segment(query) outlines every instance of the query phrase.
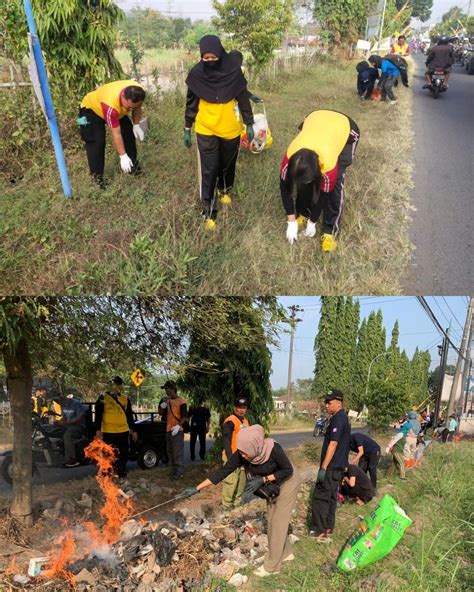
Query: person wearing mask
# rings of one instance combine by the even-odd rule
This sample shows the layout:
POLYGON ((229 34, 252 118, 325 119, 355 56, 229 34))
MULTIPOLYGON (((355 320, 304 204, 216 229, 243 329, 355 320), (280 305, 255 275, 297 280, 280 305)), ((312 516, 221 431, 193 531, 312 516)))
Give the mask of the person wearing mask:
POLYGON ((114 465, 114 471, 119 479, 125 479, 127 474, 127 464, 129 456, 129 439, 131 435, 133 441, 136 442, 138 437, 135 428, 134 417, 130 399, 124 392, 124 384, 121 376, 116 376, 110 381, 111 389, 99 397, 95 406, 95 420, 96 438, 102 440, 116 449, 117 455, 114 465))
POLYGON ((345 196, 345 178, 346 170, 352 163, 360 137, 360 132, 356 123, 348 116, 338 112, 329 110, 317 110, 308 115, 299 128, 300 132, 290 144, 282 161, 280 172, 280 189, 283 206, 287 216, 287 231, 286 236, 289 243, 293 244, 298 238, 298 228, 307 221, 305 236, 314 237, 316 233, 316 222, 323 212, 323 222, 321 232, 321 245, 324 252, 336 251, 337 246, 336 237, 339 231, 345 196), (293 191, 296 190, 296 205, 293 199, 293 191))
POLYGON ((65 468, 71 468, 81 465, 76 456, 76 449, 75 445, 77 440, 81 439, 86 433, 86 408, 79 400, 61 395, 59 401, 61 408, 61 419, 59 422, 60 425, 65 426, 65 430, 63 437, 65 456, 65 468))
POLYGON ((166 413, 167 422, 166 429, 166 439, 167 453, 171 467, 171 477, 176 478, 182 478, 184 475, 184 426, 188 421, 188 417, 186 401, 182 398, 178 396, 176 383, 168 380, 160 387, 164 389, 167 396, 167 401, 160 404, 159 412, 162 416, 166 413))
POLYGON ((263 565, 253 572, 256 576, 263 577, 279 573, 283 563, 293 560, 294 556, 288 534, 289 525, 300 485, 300 475, 296 472, 281 446, 271 438, 265 438, 263 427, 258 424, 239 431, 236 440, 236 450, 228 460, 225 465, 196 486, 185 489, 183 495, 190 497, 208 486, 217 484, 235 471, 244 469, 249 475, 253 490, 259 497, 259 490, 264 490, 268 493, 261 495, 267 499, 267 523, 268 551, 265 556, 263 565))
POLYGON ((393 92, 393 88, 400 75, 400 71, 394 63, 388 59, 382 58, 376 54, 369 57, 369 63, 381 71, 381 75, 377 86, 381 91, 381 100, 386 101, 388 96, 389 104, 396 104, 397 100, 393 92))
POLYGON ((348 464, 350 440, 350 426, 347 414, 343 408, 343 392, 333 388, 325 397, 325 407, 331 418, 325 434, 321 455, 320 465, 312 498, 312 526, 310 530, 310 536, 315 537, 318 542, 323 543, 332 542, 328 536, 333 532, 335 525, 335 518, 337 506, 337 492, 344 476, 344 471, 348 464))
POLYGON ((186 82, 188 88, 185 115, 185 124, 183 138, 184 144, 188 149, 192 145, 191 130, 194 123, 198 150, 200 198, 202 202, 203 214, 208 229, 214 228, 217 215, 216 193, 223 203, 229 203, 231 190, 234 184, 237 160, 239 155, 242 120, 246 126, 247 137, 250 143, 254 138, 254 120, 250 100, 251 93, 247 90, 247 82, 241 70, 242 61, 241 54, 235 52, 227 53, 223 47, 219 38, 214 35, 206 35, 200 41, 201 61, 190 70, 186 82))
MULTIPOLYGON (((225 464, 237 450, 237 438, 240 431, 249 427, 249 422, 246 416, 248 408, 248 402, 246 398, 242 397, 238 397, 235 401, 233 413, 226 418, 223 425, 223 443, 224 449, 221 456, 225 464)), ((234 471, 225 477, 223 481, 222 494, 222 501, 223 509, 227 511, 239 506, 246 484, 246 476, 244 471, 238 466, 234 471)))
POLYGON ((351 460, 351 464, 356 465, 364 472, 369 474, 374 491, 377 489, 377 467, 380 460, 381 452, 380 446, 373 439, 366 435, 361 433, 352 433, 350 437, 350 450, 356 453, 356 456, 351 460))
POLYGON ((438 38, 437 44, 431 47, 428 53, 426 61, 427 70, 425 73, 426 84, 421 88, 426 89, 431 87, 431 74, 436 70, 442 70, 445 74, 445 87, 447 88, 451 70, 454 62, 454 51, 446 35, 443 35, 438 38))
POLYGON ((195 448, 197 439, 199 439, 199 456, 202 461, 205 461, 206 447, 206 436, 209 431, 211 413, 203 401, 200 405, 194 406, 189 410, 190 428, 190 451, 191 461, 195 461, 195 448))
POLYGON ((90 174, 101 188, 106 188, 104 179, 106 127, 110 128, 114 146, 120 157, 120 165, 123 172, 136 174, 140 171, 137 158, 136 139, 143 141, 145 133, 140 124, 142 113, 142 107, 146 94, 144 89, 137 83, 131 80, 121 80, 108 83, 87 94, 81 102, 78 121, 81 137, 85 145, 90 174), (132 122, 127 115, 132 112, 132 122))
POLYGON ((364 471, 354 464, 350 464, 345 469, 340 492, 343 496, 352 499, 357 505, 363 505, 369 502, 374 497, 375 493, 372 483, 364 471))

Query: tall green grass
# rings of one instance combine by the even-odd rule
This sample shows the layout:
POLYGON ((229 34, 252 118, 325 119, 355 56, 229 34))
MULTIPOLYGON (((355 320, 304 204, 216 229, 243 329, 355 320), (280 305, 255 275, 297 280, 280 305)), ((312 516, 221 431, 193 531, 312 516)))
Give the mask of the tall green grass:
MULTIPOLYGON (((205 231, 200 215, 195 141, 191 151, 182 146, 184 97, 174 93, 148 98, 144 108, 152 126, 145 143, 138 148, 144 175, 135 179, 122 174, 109 139, 106 160, 106 175, 110 181, 109 189, 101 193, 89 179, 85 155, 77 130, 69 133, 65 149, 75 197, 67 202, 62 196, 52 152, 44 151, 35 155, 32 165, 24 169, 14 185, 0 181, 0 293, 118 293, 136 294, 181 291, 198 295, 229 294, 314 294, 397 293, 411 251, 408 237, 410 162, 406 157, 411 131, 411 98, 407 89, 398 89, 400 100, 396 107, 357 100, 354 64, 323 59, 306 72, 283 76, 269 88, 251 88, 265 99, 270 124, 275 140, 274 147, 260 155, 240 153, 233 204, 220 213, 216 232, 205 231), (322 254, 318 237, 307 239, 303 235, 291 248, 285 239, 286 221, 279 193, 279 166, 285 150, 298 131, 297 126, 310 111, 320 108, 335 109, 349 114, 359 125, 362 137, 353 166, 349 169, 346 182, 346 205, 337 253, 322 254)), ((70 129, 76 115, 71 115, 70 129)))
POLYGON ((315 590, 335 590, 347 592, 466 592, 473 589, 474 581, 472 554, 474 547, 474 489, 473 485, 474 467, 474 442, 467 442, 451 445, 434 445, 428 449, 421 465, 408 473, 408 481, 379 479, 379 494, 388 493, 394 497, 414 522, 390 555, 366 568, 345 575, 334 567, 345 541, 356 526, 358 514, 366 515, 376 504, 372 501, 368 507, 343 506, 337 510, 336 527, 332 545, 319 545, 308 537, 295 544, 295 561, 285 567, 279 575, 269 577, 262 580, 254 577, 249 582, 247 590, 268 591, 282 590, 286 591, 311 592, 315 590))

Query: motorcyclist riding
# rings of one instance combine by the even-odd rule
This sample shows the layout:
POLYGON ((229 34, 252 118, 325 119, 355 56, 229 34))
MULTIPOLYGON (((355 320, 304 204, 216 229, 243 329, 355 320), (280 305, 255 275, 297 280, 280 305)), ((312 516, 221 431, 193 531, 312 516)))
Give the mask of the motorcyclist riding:
POLYGON ((426 62, 427 70, 425 74, 426 83, 423 87, 423 89, 431 88, 431 76, 434 71, 442 69, 445 74, 445 80, 444 85, 446 89, 448 86, 448 81, 453 63, 454 63, 454 53, 452 45, 449 42, 449 38, 445 35, 441 35, 438 40, 438 44, 430 49, 426 62))

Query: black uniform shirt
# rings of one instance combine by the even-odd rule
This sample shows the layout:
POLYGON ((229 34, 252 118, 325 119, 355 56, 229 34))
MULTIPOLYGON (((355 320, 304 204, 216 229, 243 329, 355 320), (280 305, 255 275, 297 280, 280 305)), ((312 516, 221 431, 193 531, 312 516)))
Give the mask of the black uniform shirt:
POLYGON ((368 455, 373 454, 380 453, 380 446, 372 439, 368 436, 364 434, 360 433, 352 433, 350 437, 350 450, 354 452, 358 453, 358 448, 362 446, 364 450, 364 454, 368 455))
POLYGON ((205 431, 208 423, 210 419, 210 412, 208 408, 200 406, 191 409, 189 414, 191 421, 191 428, 196 431, 205 431))
POLYGON ((356 491, 360 490, 364 492, 363 498, 366 499, 370 498, 374 496, 374 492, 372 484, 369 478, 365 472, 361 470, 358 466, 352 464, 348 466, 346 476, 349 478, 354 477, 356 478, 355 487, 356 491))
POLYGON ((321 465, 325 457, 330 441, 337 441, 338 444, 333 457, 330 462, 327 468, 344 468, 348 465, 348 461, 350 438, 350 426, 347 414, 342 409, 334 415, 331 418, 325 434, 321 455, 321 465))
POLYGON ((281 446, 275 442, 269 458, 267 462, 257 465, 245 461, 238 451, 231 455, 225 465, 213 473, 208 478, 213 484, 217 484, 228 476, 239 467, 244 466, 247 472, 252 476, 266 476, 274 474, 276 483, 280 484, 292 475, 293 471, 292 465, 281 446))

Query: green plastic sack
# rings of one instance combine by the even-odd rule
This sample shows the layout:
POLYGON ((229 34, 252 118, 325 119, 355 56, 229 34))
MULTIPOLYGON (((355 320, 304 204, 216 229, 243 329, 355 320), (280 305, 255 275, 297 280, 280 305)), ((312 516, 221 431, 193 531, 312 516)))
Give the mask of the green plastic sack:
POLYGON ((401 539, 407 529, 413 522, 391 496, 385 495, 377 506, 359 525, 346 544, 337 562, 337 567, 346 572, 369 565, 389 554, 401 539))

